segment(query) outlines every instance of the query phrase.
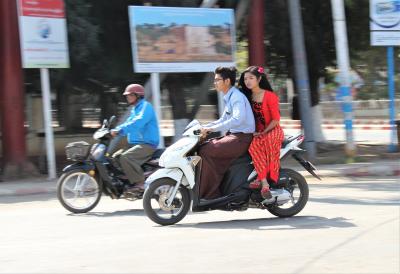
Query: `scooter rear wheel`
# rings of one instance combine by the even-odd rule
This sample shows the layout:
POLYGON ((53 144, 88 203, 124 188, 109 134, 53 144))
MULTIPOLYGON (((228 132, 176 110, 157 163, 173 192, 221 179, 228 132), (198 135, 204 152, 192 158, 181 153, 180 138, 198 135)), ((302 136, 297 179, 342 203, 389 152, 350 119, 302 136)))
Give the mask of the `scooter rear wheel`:
POLYGON ((289 169, 283 169, 282 171, 287 174, 290 178, 290 183, 291 189, 285 189, 291 193, 293 198, 293 202, 289 202, 282 206, 275 205, 267 208, 270 213, 278 217, 290 217, 295 215, 301 211, 305 206, 308 200, 309 194, 309 190, 308 185, 304 177, 299 173, 293 170, 289 169))
POLYGON ((189 190, 185 187, 181 186, 178 190, 172 203, 169 207, 167 201, 171 194, 177 182, 169 178, 160 178, 151 183, 144 193, 143 202, 144 211, 149 218, 156 223, 162 225, 171 225, 178 222, 184 218, 189 210, 191 200, 189 190))
POLYGON ((92 177, 83 170, 73 170, 62 174, 58 182, 57 189, 57 198, 64 208, 73 213, 85 213, 93 209, 99 202, 102 195, 102 190, 101 186, 96 178, 92 177))

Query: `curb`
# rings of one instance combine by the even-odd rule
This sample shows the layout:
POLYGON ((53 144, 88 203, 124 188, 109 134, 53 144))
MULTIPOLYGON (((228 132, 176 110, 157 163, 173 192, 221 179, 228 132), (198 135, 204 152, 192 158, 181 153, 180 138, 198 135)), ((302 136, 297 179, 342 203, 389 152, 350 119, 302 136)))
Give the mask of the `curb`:
MULTIPOLYGON (((380 119, 374 119, 376 120, 370 119, 353 119, 353 125, 390 125, 390 120, 380 119)), ((327 124, 325 125, 334 124, 342 124, 344 123, 344 119, 323 119, 321 124, 327 124)), ((281 123, 288 124, 300 124, 301 120, 281 119, 281 123)))
POLYGON ((349 170, 345 172, 345 176, 353 177, 382 176, 400 176, 400 168, 392 168, 376 166, 372 166, 374 167, 366 168, 360 168, 352 170, 349 170))
MULTIPOLYGON (((316 166, 316 172, 323 180, 323 177, 371 177, 396 176, 400 177, 400 165, 395 162, 378 162, 376 163, 360 163, 337 165, 326 165, 316 166)), ((288 168, 291 168, 299 172, 307 178, 313 178, 313 176, 309 173, 302 167, 297 165, 295 166, 288 166, 288 168)))
POLYGON ((33 178, 6 182, 0 182, 0 197, 7 197, 26 196, 40 194, 53 194, 57 192, 56 186, 57 180, 49 180, 46 178, 38 178, 37 177, 33 178))
MULTIPOLYGON (((380 119, 376 120, 360 119, 354 119, 353 122, 353 126, 355 129, 366 130, 392 130, 392 126, 389 120, 384 120, 380 119)), ((345 128, 343 119, 331 119, 329 120, 323 120, 321 125, 323 129, 343 129, 345 128)), ((280 122, 281 127, 285 129, 301 129, 301 120, 295 120, 281 119, 280 122)), ((160 124, 160 129, 174 129, 173 120, 163 120, 160 124)), ((203 120, 200 122, 209 122, 209 121, 203 120)))
POLYGON ((8 197, 25 196, 41 194, 55 194, 57 190, 55 189, 51 189, 51 190, 39 187, 37 188, 33 187, 29 188, 26 188, 22 186, 21 187, 20 189, 12 190, 0 190, 0 197, 8 197))

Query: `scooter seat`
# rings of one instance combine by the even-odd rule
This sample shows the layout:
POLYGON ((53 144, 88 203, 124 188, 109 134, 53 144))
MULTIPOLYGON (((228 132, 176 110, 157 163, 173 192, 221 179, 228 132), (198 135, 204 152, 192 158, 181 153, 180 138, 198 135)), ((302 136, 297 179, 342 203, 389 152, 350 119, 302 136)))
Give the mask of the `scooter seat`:
POLYGON ((282 142, 281 148, 282 147, 283 148, 288 144, 290 143, 290 139, 286 137, 285 137, 283 141, 282 142))

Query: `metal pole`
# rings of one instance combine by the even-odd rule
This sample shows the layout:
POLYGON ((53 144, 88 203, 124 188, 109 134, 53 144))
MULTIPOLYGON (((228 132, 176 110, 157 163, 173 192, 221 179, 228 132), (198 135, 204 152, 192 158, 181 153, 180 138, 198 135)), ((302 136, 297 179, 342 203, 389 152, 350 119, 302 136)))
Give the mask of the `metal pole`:
POLYGON ((302 19, 300 11, 299 0, 289 0, 289 12, 291 29, 292 43, 292 49, 294 57, 295 72, 297 87, 299 94, 299 100, 301 120, 305 135, 305 147, 310 160, 314 160, 316 156, 316 151, 313 133, 313 123, 311 115, 311 104, 307 62, 305 49, 302 19))
MULTIPOLYGON (((160 80, 159 73, 151 73, 151 77, 152 95, 152 100, 154 108, 156 111, 157 118, 159 122, 161 121, 162 117, 161 107, 160 90, 160 80)), ((165 146, 164 143, 164 137, 161 135, 161 131, 160 134, 160 142, 159 147, 162 148, 165 146)))
POLYGON ((54 140, 52 127, 51 106, 50 87, 49 72, 47 68, 41 68, 40 70, 42 91, 43 108, 45 133, 46 149, 47 159, 48 175, 48 179, 56 179, 56 168, 55 157, 54 140))
POLYGON ((217 2, 217 0, 203 0, 201 4, 200 5, 201 8, 212 8, 217 2))
MULTIPOLYGON (((220 92, 217 93, 218 105, 218 112, 220 116, 222 115, 224 107, 223 94, 220 94, 220 92)), ((217 0, 203 0, 201 4, 200 3, 200 8, 212 8, 216 3, 217 5, 217 0)), ((206 79, 208 79, 207 76, 206 79)))
POLYGON ((345 152, 347 157, 351 160, 355 156, 356 152, 353 136, 353 123, 352 102, 353 100, 350 87, 351 82, 350 77, 350 71, 348 47, 346 23, 343 0, 331 0, 332 11, 334 23, 334 28, 336 47, 337 62, 339 67, 340 79, 340 90, 343 95, 343 103, 344 121, 346 133, 346 143, 345 152))
MULTIPOLYGON (((388 74, 389 104, 389 114, 391 129, 390 144, 388 150, 390 152, 396 152, 397 150, 395 143, 396 136, 395 115, 395 105, 394 101, 395 97, 394 73, 394 51, 392 46, 388 46, 387 49, 388 74)), ((400 139, 398 142, 400 143, 400 139)))

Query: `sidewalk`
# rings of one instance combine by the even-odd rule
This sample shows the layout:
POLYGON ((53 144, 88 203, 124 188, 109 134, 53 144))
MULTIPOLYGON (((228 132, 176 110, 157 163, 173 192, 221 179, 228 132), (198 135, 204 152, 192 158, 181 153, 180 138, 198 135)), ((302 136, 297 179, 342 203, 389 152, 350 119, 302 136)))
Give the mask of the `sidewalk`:
MULTIPOLYGON (((355 129, 366 130, 390 130, 393 128, 390 124, 389 120, 379 119, 353 119, 353 126, 355 129)), ((343 119, 324 119, 322 122, 322 129, 343 129, 345 128, 344 124, 343 119)), ((286 119, 282 118, 280 121, 280 124, 283 129, 301 129, 301 121, 299 120, 286 119)), ((173 120, 167 120, 165 119, 160 121, 160 128, 163 130, 174 130, 173 120)), ((203 119, 198 120, 203 124, 211 122, 211 120, 203 119)))
POLYGON ((36 177, 6 182, 0 182, 0 198, 3 196, 20 196, 38 194, 46 194, 50 193, 55 195, 56 191, 57 179, 52 180, 48 180, 46 176, 39 176, 41 177, 36 177))
MULTIPOLYGON (((325 177, 356 177, 371 176, 375 177, 384 176, 400 176, 400 164, 398 160, 386 160, 374 162, 364 163, 320 165, 316 166, 318 175, 323 179, 325 177)), ((6 196, 19 196, 37 194, 54 194, 55 197, 57 180, 48 180, 46 176, 32 178, 7 182, 0 182, 0 198, 6 196)), ((283 163, 282 168, 291 168, 299 172, 308 179, 313 177, 298 164, 287 164, 283 163)))

